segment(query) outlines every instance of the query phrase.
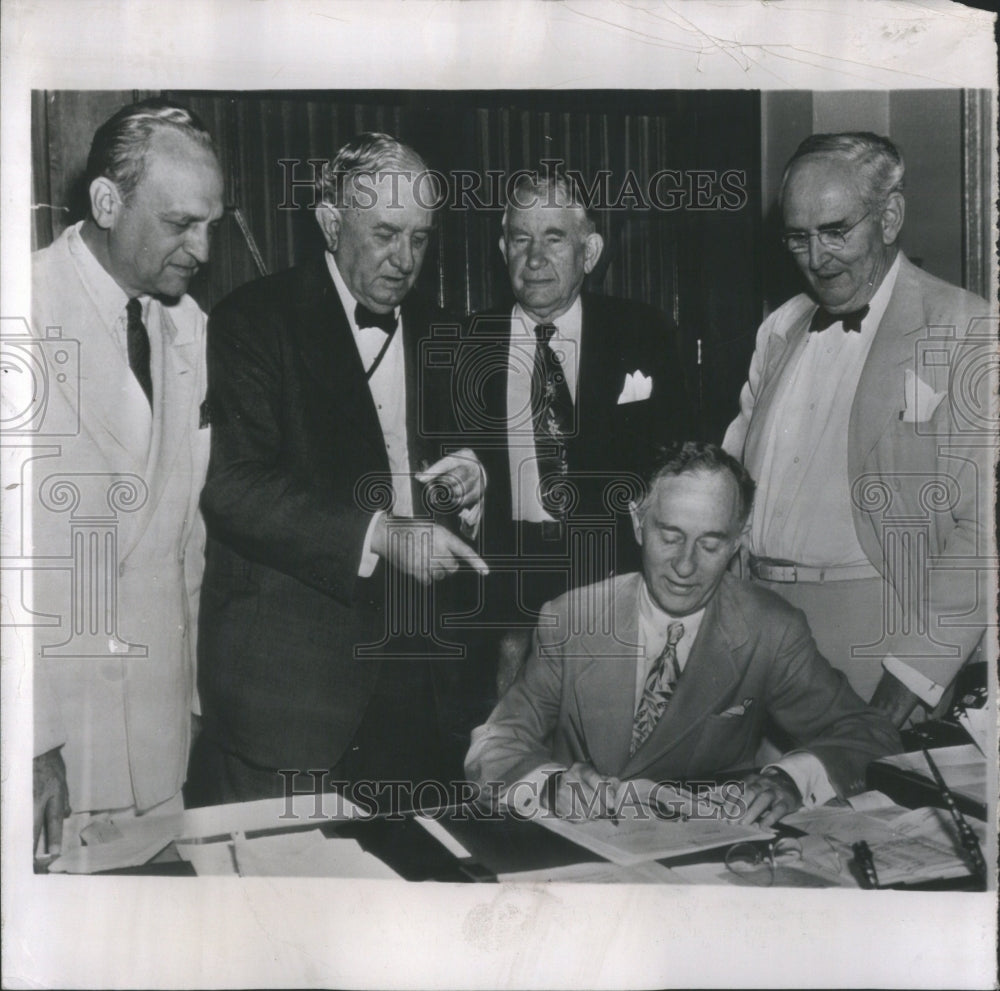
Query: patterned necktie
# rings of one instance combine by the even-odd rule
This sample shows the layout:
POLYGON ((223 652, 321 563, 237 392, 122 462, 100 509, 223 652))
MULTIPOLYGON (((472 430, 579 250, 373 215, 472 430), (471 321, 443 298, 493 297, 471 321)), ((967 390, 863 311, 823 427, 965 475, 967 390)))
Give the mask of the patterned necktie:
POLYGON ((534 329, 536 338, 531 385, 532 419, 539 478, 539 493, 543 508, 556 520, 564 519, 566 511, 566 494, 563 483, 568 471, 565 437, 573 431, 574 407, 560 360, 549 343, 557 327, 550 324, 538 324, 534 329))
POLYGON ((666 643, 646 679, 642 695, 634 720, 630 751, 630 755, 635 753, 650 734, 664 712, 673 693, 679 674, 676 646, 684 635, 684 627, 682 622, 671 622, 668 627, 666 643))
POLYGON ((131 298, 126 305, 127 323, 127 349, 129 366, 136 379, 144 391, 151 408, 153 404, 153 391, 150 366, 150 343, 147 329, 142 321, 142 307, 139 298, 131 298))
POLYGON ((810 332, 822 332, 838 321, 842 322, 844 331, 860 333, 862 322, 869 312, 869 306, 865 305, 859 309, 845 314, 832 314, 823 307, 819 307, 813 316, 809 329, 810 332))

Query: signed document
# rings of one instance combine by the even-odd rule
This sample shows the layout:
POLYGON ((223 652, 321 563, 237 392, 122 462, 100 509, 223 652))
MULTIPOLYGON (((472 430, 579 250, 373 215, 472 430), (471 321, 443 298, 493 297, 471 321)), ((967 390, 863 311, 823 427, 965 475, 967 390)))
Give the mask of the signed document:
POLYGON ((541 816, 537 821, 545 827, 616 864, 628 866, 648 861, 677 857, 743 842, 771 839, 776 832, 754 825, 745 825, 725 817, 716 803, 709 801, 697 801, 681 793, 675 793, 676 801, 665 801, 661 790, 655 803, 627 802, 622 805, 616 818, 573 820, 558 818, 552 815, 541 816))

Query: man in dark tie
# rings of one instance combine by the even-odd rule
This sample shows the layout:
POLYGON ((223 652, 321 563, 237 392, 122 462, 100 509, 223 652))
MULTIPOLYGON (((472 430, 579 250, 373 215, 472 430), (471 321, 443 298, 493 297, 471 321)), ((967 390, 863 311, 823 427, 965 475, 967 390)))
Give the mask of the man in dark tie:
POLYGON ((804 804, 811 806, 863 790, 866 764, 901 748, 898 734, 885 715, 866 706, 818 652, 802 614, 774 594, 727 575, 753 500, 754 482, 738 462, 714 445, 690 442, 666 446, 643 473, 646 494, 630 513, 643 564, 641 571, 575 590, 545 607, 555 622, 538 624, 526 666, 484 725, 474 730, 465 768, 470 778, 498 800, 526 815, 546 805, 569 817, 608 815, 622 799, 622 783, 703 780, 725 771, 752 768, 768 719, 787 733, 791 751, 760 772, 745 773, 745 820, 770 824, 804 804))
POLYGON ((199 680, 205 727, 191 764, 189 795, 199 803, 242 800, 361 782, 449 780, 459 768, 458 742, 446 738, 448 670, 458 647, 438 639, 439 582, 461 567, 485 572, 486 566, 467 542, 427 513, 420 484, 444 485, 466 533, 476 529, 485 480, 472 452, 448 447, 450 394, 421 363, 420 345, 444 314, 413 292, 433 229, 433 191, 424 162, 414 151, 386 134, 362 134, 344 146, 324 173, 318 220, 328 250, 298 267, 244 286, 221 303, 211 316, 209 339, 209 401, 213 427, 212 458, 202 502, 209 533, 199 649, 199 680))
POLYGON ((92 817, 179 811, 192 727, 195 627, 205 539, 197 505, 208 459, 208 433, 198 416, 205 389, 205 315, 186 291, 194 274, 208 262, 211 234, 223 215, 223 180, 210 135, 193 113, 161 99, 125 106, 95 132, 88 160, 89 215, 33 257, 33 329, 40 353, 51 358, 42 416, 62 410, 62 426, 39 447, 32 486, 20 488, 31 512, 30 557, 46 566, 33 571, 32 592, 35 689, 34 809, 36 846, 44 825, 49 856, 69 850, 92 817))
POLYGON ((635 549, 628 530, 627 503, 636 494, 637 474, 652 438, 687 436, 689 415, 676 328, 662 312, 638 302, 582 292, 585 279, 597 264, 604 246, 578 185, 561 169, 545 173, 521 176, 511 189, 503 217, 500 244, 516 302, 512 309, 474 316, 468 338, 477 355, 464 366, 485 381, 481 391, 469 383, 458 394, 481 394, 493 435, 479 449, 491 480, 484 540, 493 568, 490 596, 494 624, 503 631, 498 681, 501 692, 526 656, 530 634, 542 605, 575 586, 635 567, 635 549))
POLYGON ((997 327, 985 301, 919 270, 899 249, 904 213, 904 162, 889 139, 866 133, 816 134, 804 140, 786 167, 781 189, 784 241, 808 288, 774 312, 760 327, 738 418, 728 428, 723 446, 746 464, 760 486, 749 533, 749 575, 804 611, 822 652, 846 674, 857 692, 903 721, 919 700, 932 709, 982 638, 986 620, 993 552, 988 545, 994 390, 988 373, 997 327))

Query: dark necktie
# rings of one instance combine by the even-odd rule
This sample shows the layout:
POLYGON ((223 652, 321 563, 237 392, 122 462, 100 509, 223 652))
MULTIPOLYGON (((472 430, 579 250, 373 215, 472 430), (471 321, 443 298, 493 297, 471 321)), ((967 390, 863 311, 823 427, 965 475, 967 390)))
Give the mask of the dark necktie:
POLYGON ((860 333, 862 321, 869 312, 869 306, 865 305, 859 309, 849 313, 839 314, 832 314, 823 307, 819 307, 813 317, 809 328, 809 332, 822 332, 838 321, 842 322, 844 331, 860 333))
POLYGON ((375 313, 361 303, 357 303, 355 310, 355 323, 359 330, 375 326, 390 335, 395 331, 397 324, 395 313, 392 309, 385 313, 375 313))
POLYGON ((150 345, 148 333, 142 319, 142 308, 139 298, 131 298, 126 305, 127 323, 127 350, 130 369, 143 390, 151 407, 153 403, 153 391, 150 364, 150 345))
POLYGON ((567 494, 564 483, 568 471, 565 437, 573 432, 574 406, 560 361, 550 345, 556 326, 549 324, 538 324, 534 329, 536 340, 531 385, 532 419, 539 478, 539 494, 543 509, 558 521, 565 518, 567 507, 567 494))
POLYGON ((397 321, 394 309, 384 313, 375 313, 361 303, 357 303, 355 310, 355 322, 359 331, 371 327, 380 329, 387 335, 378 353, 366 370, 366 379, 370 380, 384 359, 393 338, 394 333, 397 327, 397 321))
POLYGON ((673 693, 679 674, 676 646, 684 635, 684 625, 680 622, 671 622, 668 627, 666 644, 647 676, 642 695, 634 720, 630 749, 630 755, 635 753, 642 744, 649 736, 664 712, 673 693))

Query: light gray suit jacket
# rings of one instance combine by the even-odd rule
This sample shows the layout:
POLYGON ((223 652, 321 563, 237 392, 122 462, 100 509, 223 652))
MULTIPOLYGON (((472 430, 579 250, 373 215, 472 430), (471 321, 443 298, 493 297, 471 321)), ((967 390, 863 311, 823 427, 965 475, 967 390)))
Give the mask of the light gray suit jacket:
MULTIPOLYGON (((989 546, 996 420, 994 356, 997 327, 986 301, 922 271, 902 256, 896 282, 861 375, 851 410, 848 457, 854 524, 860 544, 895 596, 880 654, 892 653, 938 684, 947 686, 981 638, 987 620, 989 576, 995 551, 989 546)), ((804 294, 783 305, 760 328, 738 418, 729 426, 724 443, 726 450, 748 462, 766 439, 765 425, 788 360, 808 328, 817 306, 804 294)))
POLYGON ((627 779, 688 780, 752 766, 768 717, 823 763, 834 789, 842 796, 862 790, 868 762, 902 748, 896 731, 885 717, 864 705, 844 679, 817 651, 802 614, 765 589, 726 576, 705 611, 700 629, 667 710, 635 755, 629 755, 636 696, 639 574, 633 573, 569 593, 545 608, 558 618, 555 626, 538 627, 527 664, 484 725, 474 730, 465 773, 483 787, 489 782, 513 783, 546 762, 589 762, 602 774, 627 779))

